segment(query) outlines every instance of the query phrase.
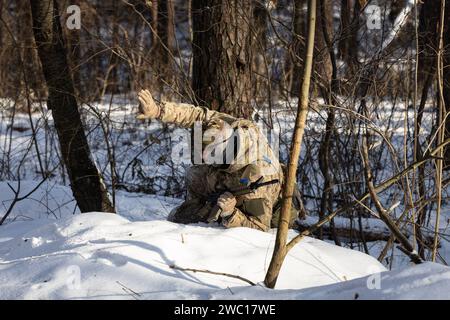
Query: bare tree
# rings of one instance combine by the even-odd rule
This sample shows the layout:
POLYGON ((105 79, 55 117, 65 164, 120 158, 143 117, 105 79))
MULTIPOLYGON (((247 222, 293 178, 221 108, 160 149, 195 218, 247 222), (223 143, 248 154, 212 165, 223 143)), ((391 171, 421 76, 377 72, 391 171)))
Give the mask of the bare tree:
POLYGON ((291 76, 293 78, 290 82, 290 90, 293 95, 298 95, 300 89, 301 76, 303 72, 304 63, 303 58, 305 54, 306 22, 306 11, 304 7, 307 5, 305 0, 294 0, 293 27, 293 39, 292 41, 294 58, 293 59, 293 68, 291 76))
POLYGON ((33 30, 38 51, 49 92, 47 104, 52 113, 59 139, 62 157, 68 173, 73 193, 81 212, 96 211, 113 212, 115 211, 109 199, 107 191, 97 168, 92 158, 83 128, 74 93, 74 89, 67 61, 66 50, 61 28, 56 0, 30 0, 33 23, 33 30))
POLYGON ((172 85, 173 79, 173 70, 171 67, 173 60, 171 56, 174 52, 175 40, 174 17, 174 0, 159 0, 157 7, 157 18, 156 41, 154 45, 155 68, 157 73, 158 78, 159 90, 162 95, 164 92, 164 84, 172 85))
POLYGON ((286 180, 283 190, 283 195, 282 206, 279 220, 275 246, 271 262, 264 281, 267 287, 274 288, 283 262, 287 252, 287 236, 289 225, 292 202, 296 178, 296 175, 301 148, 309 106, 309 97, 311 73, 313 64, 314 44, 316 21, 316 0, 309 0, 308 5, 308 30, 307 45, 305 57, 305 64, 301 90, 300 93, 297 116, 295 124, 293 139, 291 145, 290 158, 286 180))
MULTIPOLYGON (((447 114, 450 110, 450 5, 449 1, 446 1, 444 11, 440 14, 444 15, 443 19, 444 23, 443 30, 443 41, 442 64, 443 68, 442 72, 443 78, 443 91, 444 109, 447 114)), ((446 170, 450 170, 450 148, 446 148, 444 158, 445 158, 444 167, 446 170)), ((450 137, 450 117, 447 116, 445 122, 445 138, 450 137)))

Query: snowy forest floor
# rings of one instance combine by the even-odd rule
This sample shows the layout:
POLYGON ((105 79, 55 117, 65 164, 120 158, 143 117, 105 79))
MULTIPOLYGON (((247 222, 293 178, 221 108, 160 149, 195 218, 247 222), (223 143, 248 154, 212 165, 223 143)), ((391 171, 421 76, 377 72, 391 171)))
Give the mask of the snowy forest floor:
MULTIPOLYGON (((0 299, 369 299, 450 299, 450 268, 439 264, 427 263, 417 266, 408 265, 390 272, 371 256, 311 238, 304 239, 288 255, 275 290, 266 289, 262 284, 270 259, 274 243, 274 229, 267 233, 245 228, 225 229, 217 225, 211 226, 203 224, 181 225, 166 221, 167 213, 180 201, 169 198, 122 192, 117 197, 119 214, 97 213, 73 214, 73 206, 61 206, 61 202, 70 198, 70 188, 44 183, 33 196, 19 203, 10 222, 0 228, 0 299), (238 275, 257 284, 252 286, 242 280, 224 276, 173 269, 174 266, 238 275), (47 199, 46 203, 34 200, 40 197, 47 199), (48 215, 49 209, 55 215, 48 215)), ((14 195, 3 181, 0 185, 0 200, 4 205, 14 195)), ((37 182, 21 182, 24 193, 33 188, 37 182)), ((290 236, 296 235, 292 230, 290 236)))
MULTIPOLYGON (((180 225, 167 222, 166 218, 171 209, 182 201, 185 189, 183 175, 189 161, 173 157, 174 143, 189 140, 187 133, 155 122, 144 123, 134 120, 134 105, 127 101, 83 106, 82 111, 91 150, 107 185, 111 188, 111 175, 108 148, 114 153, 116 187, 114 197, 119 214, 93 213, 79 214, 63 168, 60 164, 58 145, 51 113, 39 103, 31 117, 35 130, 33 135, 28 114, 10 114, 11 102, 0 99, 0 155, 1 159, 0 218, 4 215, 15 196, 7 183, 16 188, 21 179, 21 196, 33 189, 42 179, 42 169, 50 176, 29 198, 17 203, 4 225, 0 226, 0 299, 110 299, 174 299, 178 298, 211 299, 367 299, 450 298, 450 269, 443 264, 426 263, 419 266, 410 266, 409 259, 394 246, 381 264, 376 260, 386 241, 367 242, 369 255, 364 254, 361 244, 343 241, 343 247, 334 246, 333 241, 306 238, 291 251, 285 262, 275 291, 261 285, 272 254, 275 229, 268 233, 242 228, 227 230, 217 225, 180 225), (173 269, 174 265, 180 268, 198 269, 241 276, 257 284, 253 286, 237 278, 173 269), (37 148, 41 155, 39 164, 37 148), (100 118, 106 127, 100 126, 100 118)), ((309 214, 307 222, 316 223, 323 180, 317 165, 317 155, 326 117, 325 112, 310 112, 301 159, 299 181, 309 214)), ((408 109, 387 107, 372 124, 388 135, 398 157, 402 159, 404 136, 411 137, 411 126, 403 127, 405 115, 412 116, 408 109)), ((404 164, 393 160, 385 144, 381 142, 372 152, 376 182, 393 176, 404 164)), ((273 112, 274 127, 278 129, 280 157, 285 163, 294 121, 293 113, 286 109, 273 112)), ((450 261, 450 246, 448 192, 445 188, 440 227, 442 233, 439 262, 450 261)), ((404 191, 394 187, 379 196, 388 208, 400 201, 391 214, 397 218, 404 210, 404 191)), ((369 216, 362 219, 363 229, 388 232, 382 222, 369 216)), ((351 198, 362 191, 346 189, 343 182, 336 189, 336 202, 351 198)), ((344 177, 361 188, 365 185, 358 180, 358 165, 348 165, 344 177)), ((337 217, 336 226, 355 227, 356 219, 337 217)), ((429 206, 430 213, 425 232, 433 233, 433 207, 429 206)), ((339 131, 346 133, 346 115, 338 115, 339 131)), ((339 149, 339 156, 352 158, 347 149, 339 149)), ((425 119, 432 123, 431 111, 425 119)), ((434 187, 431 181, 426 183, 430 190, 434 187)))

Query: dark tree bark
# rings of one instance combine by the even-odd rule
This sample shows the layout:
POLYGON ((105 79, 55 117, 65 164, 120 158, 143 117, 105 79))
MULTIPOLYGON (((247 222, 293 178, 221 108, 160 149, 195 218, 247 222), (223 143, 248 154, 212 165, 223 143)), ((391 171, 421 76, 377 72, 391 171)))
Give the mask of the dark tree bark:
MULTIPOLYGON (((80 38, 80 30, 70 30, 66 29, 65 36, 67 40, 68 56, 69 65, 72 71, 72 74, 75 91, 77 97, 85 98, 84 93, 81 86, 81 61, 80 38)), ((73 1, 65 4, 68 5, 80 5, 80 0, 73 1)))
MULTIPOLYGON (((420 10, 418 30, 418 90, 421 94, 420 102, 417 109, 417 117, 414 140, 415 148, 415 158, 419 159, 423 157, 423 150, 418 140, 420 129, 422 125, 423 114, 431 86, 436 77, 437 61, 437 53, 439 49, 439 36, 440 6, 440 1, 430 0, 424 0, 420 10)), ((446 6, 446 13, 444 31, 443 73, 444 77, 444 104, 449 111, 450 101, 450 38, 449 34, 450 30, 449 26, 450 20, 450 4, 446 6)), ((419 206, 415 228, 419 255, 424 259, 426 247, 421 228, 426 224, 426 215, 428 207, 426 202, 423 206, 419 206)), ((418 167, 418 186, 419 198, 425 202, 426 194, 425 175, 425 166, 418 167)), ((444 149, 445 155, 444 169, 448 169, 450 164, 450 151, 447 147, 444 149)), ((447 118, 445 135, 447 139, 450 135, 450 123, 447 118)))
POLYGON ((340 30, 338 46, 338 57, 342 60, 347 61, 351 48, 349 46, 350 31, 351 19, 351 0, 341 0, 340 26, 340 30))
MULTIPOLYGON (((437 30, 439 18, 439 6, 432 0, 425 0, 422 4, 419 17, 418 34, 418 90, 421 94, 420 103, 417 110, 417 117, 414 141, 415 159, 421 159, 423 151, 419 141, 419 132, 422 124, 423 114, 429 91, 436 74, 438 42, 438 37, 437 30)), ((426 221, 426 214, 428 206, 426 204, 422 207, 419 206, 415 227, 419 255, 424 259, 426 246, 424 244, 422 229, 426 221)), ((419 198, 425 200, 426 195, 425 176, 425 167, 421 165, 418 169, 418 192, 419 198)))
POLYGON ((164 84, 171 84, 173 81, 172 59, 171 55, 173 54, 175 45, 174 11, 174 0, 158 0, 157 5, 157 15, 156 20, 157 32, 157 36, 154 48, 155 58, 155 67, 157 74, 160 93, 162 93, 164 88, 164 84))
POLYGON ((52 113, 61 148, 62 158, 66 167, 75 199, 81 212, 95 211, 114 212, 114 209, 108 197, 107 191, 99 172, 91 156, 90 151, 81 121, 77 103, 74 94, 74 89, 68 65, 64 40, 62 34, 56 0, 30 0, 33 23, 33 31, 37 47, 49 93, 47 104, 52 113))
MULTIPOLYGON (((152 0, 151 11, 151 25, 153 30, 156 31, 157 31, 158 25, 158 0, 154 0, 153 2, 152 0)), ((157 32, 152 32, 152 50, 154 50, 155 49, 158 42, 158 37, 157 32)))
POLYGON ((301 87, 300 83, 302 78, 303 70, 303 60, 305 49, 306 25, 306 0, 295 0, 294 3, 293 31, 293 48, 295 56, 293 63, 292 79, 290 82, 291 87, 290 90, 292 95, 298 96, 299 91, 301 87))
MULTIPOLYGON (((106 92, 116 94, 119 92, 119 74, 118 70, 119 66, 119 60, 115 52, 111 51, 109 59, 109 72, 106 73, 105 82, 106 80, 106 92)), ((117 1, 113 1, 111 7, 112 9, 110 14, 112 15, 112 41, 111 46, 115 51, 119 45, 119 16, 118 11, 119 7, 117 1)))
MULTIPOLYGON (((322 82, 326 85, 322 85, 323 99, 330 105, 336 105, 336 99, 338 87, 337 76, 338 69, 332 40, 333 36, 332 31, 331 3, 328 3, 324 0, 319 0, 319 10, 320 18, 317 23, 322 29, 317 31, 322 34, 322 39, 327 48, 323 48, 328 56, 328 59, 322 59, 322 73, 323 77, 322 82)), ((319 167, 324 178, 323 190, 322 195, 319 214, 319 219, 323 219, 325 213, 332 213, 333 191, 333 182, 332 171, 331 150, 333 142, 333 134, 335 130, 335 108, 328 108, 327 113, 326 129, 319 150, 319 167)), ((332 218, 330 225, 335 244, 340 245, 340 242, 335 231, 334 221, 332 218)), ((318 229, 321 240, 323 235, 322 229, 318 229)))
MULTIPOLYGON (((4 72, 3 63, 4 46, 3 42, 4 42, 3 38, 4 28, 3 23, 0 22, 0 82, 4 82, 4 72)), ((3 0, 0 0, 0 18, 3 22, 3 16, 2 18, 3 12, 4 7, 3 9, 4 3, 3 5, 3 0)), ((3 86, 0 86, 0 95, 4 96, 7 94, 4 90, 3 86)))
POLYGON ((196 97, 197 103, 205 105, 215 110, 226 112, 235 116, 248 118, 251 114, 250 102, 251 98, 252 45, 252 32, 251 28, 253 15, 253 0, 192 0, 193 31, 193 87, 196 97))
MULTIPOLYGON (((317 31, 315 37, 314 67, 312 76, 314 84, 324 87, 329 87, 332 73, 332 67, 328 47, 325 40, 323 28, 328 35, 333 34, 332 29, 331 16, 332 0, 321 0, 317 2, 317 31)), ((304 54, 305 47, 303 43, 304 35, 306 31, 305 18, 304 0, 296 0, 294 4, 294 37, 297 38, 294 42, 297 60, 295 64, 293 75, 293 80, 291 86, 291 91, 294 95, 298 96, 301 85, 303 70, 303 63, 300 59, 304 54)))
POLYGON ((157 17, 157 34, 160 39, 156 43, 158 54, 163 64, 168 64, 170 60, 169 54, 173 52, 174 48, 175 31, 174 28, 174 5, 173 0, 158 0, 157 17))
POLYGON ((418 64, 418 71, 419 75, 418 80, 421 81, 419 85, 423 86, 425 81, 429 75, 435 76, 437 61, 436 63, 438 47, 438 25, 440 13, 439 9, 440 5, 434 0, 424 0, 420 10, 418 30, 418 53, 419 57, 418 64))
POLYGON ((360 26, 360 21, 361 5, 360 1, 345 0, 341 0, 341 19, 339 39, 338 57, 347 64, 349 76, 353 72, 357 64, 358 44, 358 33, 360 26))
MULTIPOLYGON (((424 0, 420 11, 419 24, 419 37, 418 41, 419 45, 419 56, 418 71, 419 89, 424 97, 418 109, 418 127, 416 131, 420 128, 427 95, 433 79, 436 75, 437 57, 437 53, 439 49, 439 37, 438 30, 440 18, 440 4, 432 0, 424 0)), ((443 90, 444 102, 447 112, 450 110, 450 19, 450 3, 446 3, 445 8, 445 18, 443 45, 443 90)), ((444 151, 445 155, 444 169, 450 169, 450 149, 446 147, 444 151)), ((450 119, 447 117, 445 125, 445 138, 450 138, 450 119)))
MULTIPOLYGON (((3 28, 4 26, 0 24, 0 48, 2 47, 3 41, 3 28)), ((4 3, 3 5, 3 0, 0 0, 0 20, 2 17, 3 13, 3 9, 4 3)))
MULTIPOLYGON (((266 71, 266 66, 265 55, 267 47, 267 13, 264 2, 256 0, 254 0, 254 7, 253 11, 254 21, 254 31, 255 37, 253 60, 253 68, 255 76, 254 82, 253 93, 252 93, 255 98, 258 98, 257 93, 263 93, 263 90, 261 90, 267 83, 269 75, 266 71)), ((262 96, 265 98, 267 96, 262 96)))
POLYGON ((313 78, 316 85, 328 87, 329 88, 332 76, 332 65, 328 46, 325 38, 328 34, 330 45, 332 47, 332 39, 333 32, 332 23, 332 0, 319 0, 317 3, 317 20, 316 25, 317 31, 315 37, 314 67, 314 73, 313 78))

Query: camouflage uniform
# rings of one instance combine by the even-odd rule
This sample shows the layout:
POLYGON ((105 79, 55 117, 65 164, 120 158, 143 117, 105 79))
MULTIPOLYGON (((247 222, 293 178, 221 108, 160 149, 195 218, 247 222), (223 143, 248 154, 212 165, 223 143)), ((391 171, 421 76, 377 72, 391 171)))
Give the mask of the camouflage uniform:
POLYGON ((220 220, 225 227, 247 227, 266 231, 278 221, 272 221, 272 210, 279 199, 283 177, 283 172, 277 158, 269 147, 266 139, 257 126, 251 121, 236 118, 226 114, 210 110, 203 107, 197 107, 187 104, 164 102, 160 106, 161 111, 158 119, 165 123, 172 123, 185 128, 193 127, 196 121, 200 121, 205 129, 225 123, 234 128, 252 129, 257 135, 257 139, 251 139, 245 146, 244 154, 253 147, 264 148, 251 162, 241 161, 231 162, 230 166, 225 169, 212 165, 204 164, 194 165, 188 169, 186 175, 187 197, 185 202, 171 212, 168 219, 174 222, 185 223, 205 222, 214 204, 208 203, 207 198, 209 194, 242 187, 242 181, 254 182, 263 175, 263 182, 278 179, 278 183, 273 184, 262 187, 249 194, 236 197, 237 203, 233 213, 228 217, 220 220))

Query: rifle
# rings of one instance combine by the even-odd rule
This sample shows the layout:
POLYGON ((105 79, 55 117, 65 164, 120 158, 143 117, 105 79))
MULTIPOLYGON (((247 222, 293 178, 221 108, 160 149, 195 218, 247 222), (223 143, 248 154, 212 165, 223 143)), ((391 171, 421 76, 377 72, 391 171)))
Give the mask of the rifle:
POLYGON ((276 179, 265 182, 260 182, 264 177, 260 177, 257 181, 251 183, 247 186, 231 189, 227 189, 223 191, 214 193, 209 195, 207 201, 215 204, 211 211, 210 215, 208 216, 207 221, 209 223, 217 221, 219 217, 223 210, 217 205, 217 201, 221 195, 225 192, 230 192, 235 197, 244 195, 252 193, 259 188, 265 186, 274 184, 280 181, 276 179))

